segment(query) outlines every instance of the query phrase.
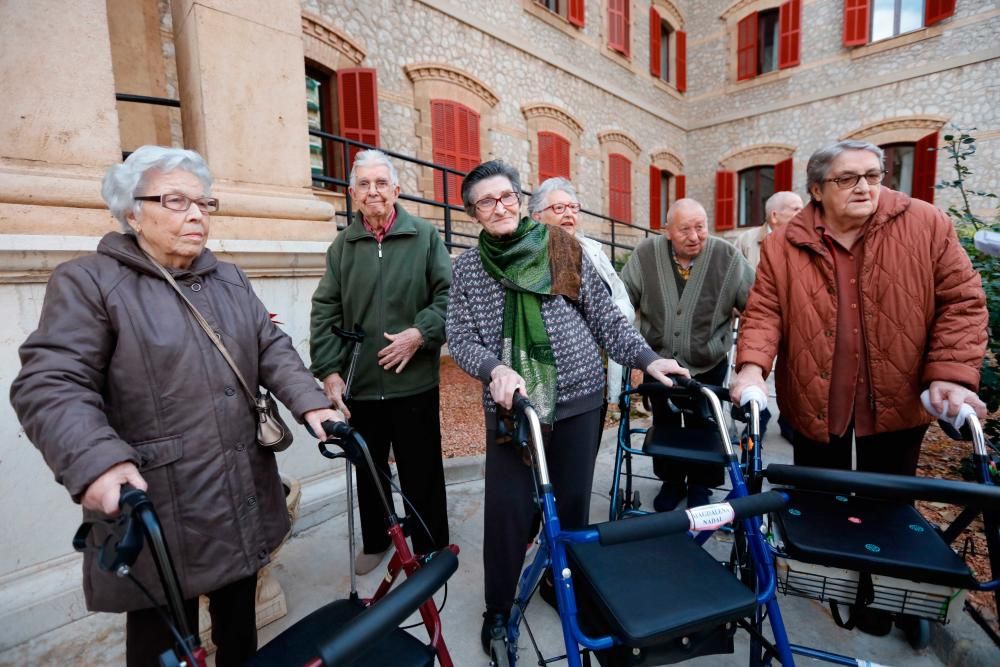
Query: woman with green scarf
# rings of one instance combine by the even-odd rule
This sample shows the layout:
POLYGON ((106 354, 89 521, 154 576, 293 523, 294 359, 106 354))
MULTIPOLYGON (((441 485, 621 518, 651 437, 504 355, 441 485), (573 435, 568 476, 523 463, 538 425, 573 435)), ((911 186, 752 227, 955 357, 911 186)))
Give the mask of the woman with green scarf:
POLYGON ((604 383, 601 348, 622 365, 642 369, 669 386, 668 374, 689 375, 674 361, 658 357, 615 305, 595 269, 572 235, 521 215, 520 179, 516 170, 499 160, 477 165, 462 181, 461 194, 466 211, 482 225, 478 246, 455 260, 447 318, 448 349, 458 365, 483 382, 483 402, 486 419, 486 486, 484 532, 485 612, 481 640, 486 654, 492 636, 502 637, 531 533, 534 513, 531 472, 513 446, 497 441, 497 420, 510 410, 515 391, 526 394, 543 421, 549 470, 563 527, 572 530, 588 525, 591 490, 598 440, 604 383))

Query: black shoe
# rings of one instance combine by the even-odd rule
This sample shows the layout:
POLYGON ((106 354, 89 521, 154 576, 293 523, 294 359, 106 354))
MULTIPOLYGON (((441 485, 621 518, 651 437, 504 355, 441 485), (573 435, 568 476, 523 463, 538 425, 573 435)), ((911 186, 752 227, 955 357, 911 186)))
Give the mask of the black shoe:
POLYGON ((549 573, 547 572, 543 576, 539 585, 539 595, 547 604, 558 612, 558 608, 555 591, 554 584, 549 573))
POLYGON ((712 491, 706 487, 698 485, 690 484, 688 488, 687 507, 689 509, 709 504, 712 491))
POLYGON ((481 643, 484 653, 490 657, 490 644, 495 639, 502 639, 506 637, 507 614, 499 613, 488 609, 483 615, 484 619, 481 631, 481 643))
POLYGON ((668 483, 663 483, 659 492, 653 501, 654 510, 658 512, 665 512, 672 511, 686 495, 687 489, 679 489, 672 484, 668 483))

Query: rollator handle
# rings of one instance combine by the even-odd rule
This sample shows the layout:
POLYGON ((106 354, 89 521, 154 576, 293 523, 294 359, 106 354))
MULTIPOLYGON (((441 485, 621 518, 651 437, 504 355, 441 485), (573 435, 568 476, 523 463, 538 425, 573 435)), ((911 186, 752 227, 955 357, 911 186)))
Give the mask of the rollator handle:
MULTIPOLYGON (((355 439, 356 430, 345 422, 328 420, 321 423, 322 427, 328 435, 327 439, 318 443, 318 449, 323 456, 330 459, 345 458, 358 465, 364 458, 363 453, 355 439), (342 453, 330 451, 327 447, 328 443, 342 448, 342 453)), ((317 437, 310 427, 306 424, 307 429, 312 436, 317 437)))
POLYGON ((600 543, 605 546, 629 542, 693 530, 712 530, 726 523, 779 510, 784 507, 789 497, 783 493, 771 491, 734 499, 725 502, 701 506, 688 510, 677 510, 669 512, 646 515, 624 520, 603 523, 596 526, 600 543))
POLYGON ((701 396, 703 390, 707 389, 722 401, 730 401, 728 390, 720 386, 705 384, 692 379, 676 376, 669 376, 671 380, 675 382, 675 386, 669 387, 659 382, 645 382, 635 387, 633 391, 645 396, 660 395, 668 397, 694 397, 701 396))

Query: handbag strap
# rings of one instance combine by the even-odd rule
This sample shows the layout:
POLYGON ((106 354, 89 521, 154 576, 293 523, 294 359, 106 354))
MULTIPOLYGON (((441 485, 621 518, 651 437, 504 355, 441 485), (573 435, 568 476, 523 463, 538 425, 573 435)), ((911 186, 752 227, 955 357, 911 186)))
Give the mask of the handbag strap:
POLYGON ((160 272, 166 280, 173 288, 187 306, 196 320, 222 355, 235 374, 245 392, 250 400, 252 406, 257 407, 257 395, 250 390, 235 362, 217 334, 197 309, 190 301, 183 292, 167 269, 158 262, 144 250, 141 251, 160 272))

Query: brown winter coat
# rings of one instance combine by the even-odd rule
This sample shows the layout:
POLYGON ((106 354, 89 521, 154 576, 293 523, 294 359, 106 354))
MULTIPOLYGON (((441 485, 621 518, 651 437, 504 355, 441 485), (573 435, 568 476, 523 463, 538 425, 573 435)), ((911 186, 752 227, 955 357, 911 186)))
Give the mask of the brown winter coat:
MULTIPOLYGON (((921 406, 918 395, 934 379, 955 382, 976 390, 979 382, 979 369, 985 353, 987 315, 983 288, 946 215, 931 205, 883 187, 878 207, 865 233, 860 284, 863 334, 867 347, 876 433, 907 429, 927 423, 931 419, 921 406)), ((757 277, 741 320, 736 367, 752 362, 768 372, 777 354, 776 385, 779 408, 798 432, 813 440, 829 442, 828 408, 837 319, 837 293, 832 258, 814 225, 820 221, 820 210, 812 202, 787 225, 774 231, 764 242, 757 277)))
MULTIPOLYGON (((167 282, 141 254, 133 236, 111 233, 101 240, 97 253, 60 264, 49 279, 39 327, 20 348, 22 368, 11 389, 11 401, 29 439, 38 447, 55 476, 77 503, 88 486, 109 467, 128 460, 136 464, 146 481, 170 547, 186 599, 256 573, 290 529, 274 454, 256 445, 254 419, 247 399, 231 369, 167 282)), ((273 324, 242 270, 204 250, 188 270, 173 272, 177 283, 222 338, 249 385, 269 387, 296 417, 329 404, 288 337, 273 324)), ((131 582, 99 570, 93 552, 84 557, 84 587, 89 609, 97 611, 124 611, 151 606, 131 582)), ((146 548, 132 572, 163 601, 162 591, 146 548)), ((93 537, 99 545, 108 532, 99 524, 93 537)))

